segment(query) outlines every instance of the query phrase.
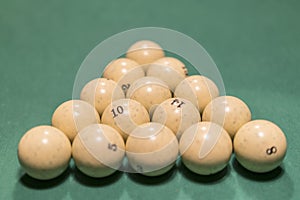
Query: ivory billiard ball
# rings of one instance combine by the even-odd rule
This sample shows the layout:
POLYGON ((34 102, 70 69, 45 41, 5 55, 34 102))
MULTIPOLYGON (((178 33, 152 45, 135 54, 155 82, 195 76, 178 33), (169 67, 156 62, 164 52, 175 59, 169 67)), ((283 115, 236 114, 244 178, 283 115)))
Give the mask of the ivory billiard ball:
POLYGON ((60 130, 67 135, 71 142, 72 141, 80 130, 91 124, 98 123, 100 123, 100 117, 97 111, 93 106, 86 102, 81 100, 70 100, 63 103, 59 106, 57 107, 52 116, 52 125, 60 130))
POLYGON ((281 129, 275 124, 269 121, 265 120, 253 120, 243 125, 237 132, 233 142, 234 146, 234 150, 236 158, 241 165, 247 169, 254 172, 261 173, 268 172, 274 169, 279 166, 282 162, 285 156, 287 148, 287 143, 285 135, 281 129))
POLYGON ((120 134, 116 130, 111 127, 107 125, 101 124, 91 124, 79 132, 75 138, 72 145, 72 155, 76 165, 79 170, 85 174, 91 177, 98 178, 105 177, 110 175, 120 168, 122 164, 123 159, 125 155, 125 145, 123 140, 120 134))
POLYGON ((112 80, 109 80, 105 78, 97 78, 87 83, 83 88, 80 95, 80 99, 89 103, 98 111, 99 115, 102 115, 104 109, 108 106, 110 102, 115 100, 125 98, 125 95, 123 91, 120 86, 118 86, 116 82, 112 80))
POLYGON ((211 121, 223 126, 228 133, 233 138, 235 134, 242 125, 250 121, 251 119, 251 112, 247 105, 240 99, 236 97, 230 96, 221 96, 212 100, 205 108, 202 115, 202 120, 205 121, 211 121))
POLYGON ((166 100, 156 107, 152 117, 152 122, 157 122, 163 124, 172 130, 176 135, 178 139, 179 139, 184 131, 192 125, 200 121, 201 119, 200 114, 197 108, 189 101, 185 99, 181 98, 171 98, 166 100))
POLYGON ((178 71, 178 73, 184 76, 188 76, 188 70, 183 62, 182 63, 179 59, 172 57, 165 57, 161 58, 153 62, 155 64, 157 64, 163 66, 167 66, 171 67, 177 71, 178 71))
POLYGON ((19 143, 18 148, 18 158, 21 165, 27 174, 32 177, 36 179, 43 180, 48 180, 56 177, 62 174, 68 167, 71 156, 71 145, 69 140, 63 132, 58 129, 54 127, 48 126, 38 126, 31 129, 24 134, 19 143))
POLYGON ((194 75, 186 78, 178 84, 175 90, 174 95, 176 97, 184 98, 190 101, 197 107, 200 112, 201 113, 202 113, 205 107, 210 101, 218 96, 219 96, 219 91, 217 87, 213 81, 208 78, 204 76, 198 75, 194 75))
POLYGON ((118 84, 123 90, 126 94, 126 92, 132 83, 136 80, 145 76, 145 74, 144 70, 138 63, 133 60, 126 58, 120 58, 115 60, 114 60, 106 66, 103 75, 103 77, 110 79, 118 83, 118 84))
POLYGON ((146 109, 150 112, 151 112, 151 108, 152 109, 165 100, 172 97, 172 94, 165 82, 161 81, 161 80, 154 77, 144 77, 134 82, 127 92, 126 97, 137 101, 144 105, 146 109))
POLYGON ((130 99, 121 99, 114 101, 110 104, 107 107, 103 113, 101 120, 102 123, 105 124, 109 125, 114 128, 121 134, 124 139, 125 140, 126 140, 129 134, 139 125, 145 123, 150 122, 150 120, 148 112, 144 106, 140 103, 134 100, 130 99))
POLYGON ((140 40, 142 41, 138 41, 131 46, 130 47, 127 51, 126 56, 128 58, 134 60, 141 65, 148 64, 165 56, 165 54, 161 46, 156 43, 152 41, 146 40, 140 40))
POLYGON ((164 81, 169 87, 172 91, 174 91, 177 85, 185 78, 187 74, 187 70, 182 62, 175 58, 169 57, 164 57, 150 64, 149 65, 147 71, 147 76, 150 76, 158 78, 164 81))
POLYGON ((230 159, 232 152, 232 142, 230 137, 226 131, 220 125, 210 122, 200 122, 193 125, 186 130, 183 134, 180 140, 179 144, 180 154, 182 157, 182 161, 185 166, 190 170, 195 173, 202 175, 208 175, 216 173, 220 171, 226 167, 230 159))
POLYGON ((164 174, 168 171, 173 167, 178 156, 178 143, 177 139, 174 134, 170 129, 163 125, 158 123, 150 122, 141 125, 134 129, 128 138, 126 144, 126 153, 129 163, 133 169, 137 172, 147 176, 156 176, 164 174))

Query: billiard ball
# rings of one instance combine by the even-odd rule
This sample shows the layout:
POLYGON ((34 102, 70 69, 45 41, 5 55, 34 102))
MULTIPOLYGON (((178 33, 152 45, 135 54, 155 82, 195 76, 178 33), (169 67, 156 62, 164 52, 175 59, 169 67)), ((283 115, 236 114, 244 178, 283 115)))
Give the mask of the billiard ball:
POLYGON ((180 154, 182 157, 182 161, 185 166, 190 170, 195 173, 202 175, 207 175, 214 174, 220 171, 226 167, 230 159, 232 152, 232 142, 230 137, 226 131, 220 125, 210 122, 199 122, 190 127, 183 133, 179 143, 180 154))
POLYGON ((100 123, 100 119, 99 115, 97 111, 93 106, 86 102, 81 100, 70 100, 63 103, 57 107, 52 116, 52 125, 60 130, 65 133, 70 140, 71 142, 74 139, 78 132, 87 126, 91 124, 98 123, 100 123))
POLYGON ((287 150, 287 143, 285 135, 279 127, 273 123, 269 121, 265 120, 253 120, 243 125, 238 131, 235 136, 233 144, 234 144, 234 150, 236 158, 241 165, 247 169, 254 172, 261 173, 268 172, 274 169, 280 165, 284 158, 287 150))
POLYGON ((147 76, 157 77, 158 78, 164 81, 169 87, 172 91, 174 91, 177 85, 185 78, 187 74, 187 70, 182 62, 175 58, 169 57, 164 57, 150 64, 149 65, 147 71, 147 76))
POLYGON ((184 76, 188 76, 188 70, 183 62, 182 63, 179 59, 172 57, 165 57, 158 59, 151 63, 152 64, 156 64, 162 66, 168 66, 174 69, 180 74, 184 76))
POLYGON ((130 47, 127 51, 126 56, 128 58, 134 60, 138 63, 142 65, 148 64, 165 56, 165 54, 162 48, 156 43, 152 41, 146 40, 140 40, 142 41, 138 41, 131 46, 130 47))
POLYGON ((105 124, 109 125, 114 128, 121 134, 124 139, 125 140, 126 140, 128 136, 138 125, 149 122, 150 120, 148 112, 142 104, 134 100, 130 99, 121 99, 114 101, 110 104, 107 107, 103 113, 101 120, 102 123, 105 124))
POLYGON ((108 106, 110 102, 115 100, 125 98, 125 95, 122 89, 117 84, 115 81, 106 79, 107 78, 97 78, 87 83, 83 88, 80 95, 80 99, 89 103, 98 111, 99 115, 102 115, 104 109, 108 106))
POLYGON ((200 114, 197 108, 189 101, 185 99, 181 98, 171 98, 166 100, 159 105, 158 105, 154 111, 152 118, 152 122, 157 122, 163 124, 172 130, 176 135, 178 139, 179 139, 183 132, 192 125, 200 121, 201 119, 200 114))
POLYGON ((145 75, 144 69, 136 62, 130 59, 126 58, 121 58, 114 60, 106 66, 103 75, 103 77, 110 79, 118 83, 118 85, 122 88, 125 93, 133 82, 138 79, 144 77, 145 75))
POLYGON ((80 131, 75 138, 72 145, 72 155, 76 165, 79 170, 88 176, 96 178, 105 177, 110 175, 120 168, 122 164, 123 159, 125 155, 125 145, 123 140, 120 134, 116 130, 111 127, 107 125, 101 124, 91 124, 85 128, 80 131))
POLYGON ((150 112, 154 108, 165 100, 172 97, 172 94, 165 82, 161 81, 161 80, 154 77, 144 77, 134 82, 127 92, 126 97, 137 101, 144 105, 146 109, 150 112))
POLYGON ((158 123, 150 122, 151 123, 146 123, 139 126, 134 129, 128 138, 126 144, 126 153, 130 166, 137 172, 147 176, 156 176, 164 174, 168 171, 173 167, 178 156, 178 143, 177 139, 174 134, 170 129, 163 125, 158 123))
POLYGON ((186 78, 178 84, 175 90, 174 95, 176 97, 184 98, 190 101, 197 107, 200 112, 201 113, 202 113, 205 107, 210 101, 218 96, 219 96, 219 91, 217 87, 213 81, 208 78, 204 76, 198 75, 194 75, 186 78))
POLYGON ((31 129, 24 134, 19 143, 18 148, 18 156, 19 162, 27 174, 32 177, 36 179, 43 180, 47 180, 52 179, 62 174, 68 167, 71 156, 71 145, 69 140, 64 133, 57 128, 44 125, 46 126, 38 126, 31 129))
POLYGON ((240 99, 236 97, 230 96, 221 96, 212 100, 205 108, 202 115, 202 120, 205 121, 211 121, 223 126, 228 133, 233 138, 235 134, 242 125, 250 121, 251 119, 251 114, 250 110, 246 104, 240 99))

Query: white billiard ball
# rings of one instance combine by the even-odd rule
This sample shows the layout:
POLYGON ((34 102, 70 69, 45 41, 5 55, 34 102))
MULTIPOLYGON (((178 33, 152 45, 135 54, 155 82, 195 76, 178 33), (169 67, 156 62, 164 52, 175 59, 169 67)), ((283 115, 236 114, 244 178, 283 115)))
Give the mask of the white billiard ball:
POLYGON ((142 41, 138 41, 131 46, 130 47, 127 51, 126 56, 128 58, 134 60, 138 63, 142 65, 151 63, 160 58, 161 58, 165 56, 165 54, 161 46, 156 43, 152 41, 146 40, 140 40, 142 41))
POLYGON ((85 174, 92 177, 96 178, 105 177, 110 175, 120 168, 122 164, 123 159, 125 155, 125 145, 123 140, 120 134, 116 130, 111 127, 107 125, 101 124, 92 124, 81 130, 75 138, 72 144, 72 156, 78 169, 85 174))
POLYGON ((165 82, 173 92, 178 84, 185 78, 187 74, 187 70, 182 62, 175 58, 169 57, 164 57, 148 65, 147 74, 147 76, 150 76, 158 78, 165 82))
POLYGON ((103 113, 101 120, 102 123, 105 124, 109 125, 114 128, 121 134, 124 139, 125 140, 126 140, 129 134, 139 125, 145 123, 150 122, 150 118, 148 112, 144 106, 140 103, 134 100, 130 99, 121 99, 114 101, 110 104, 107 107, 103 113))
POLYGON ((19 143, 18 148, 18 158, 20 163, 22 167, 28 175, 36 179, 42 180, 46 180, 54 178, 58 176, 64 172, 68 168, 71 155, 71 145, 69 140, 63 132, 58 129, 54 127, 48 126, 38 126, 31 129, 24 134, 19 143))
POLYGON ((217 87, 213 81, 204 76, 198 75, 194 75, 186 78, 178 84, 175 90, 174 95, 175 97, 179 97, 187 99, 193 103, 198 109, 201 113, 202 113, 205 107, 210 101, 218 96, 219 96, 219 91, 217 87))
POLYGON ((179 59, 172 57, 164 57, 162 58, 161 58, 153 62, 155 64, 157 64, 163 66, 167 66, 171 67, 177 71, 179 71, 177 72, 184 76, 188 76, 188 70, 183 62, 182 63, 179 59))
POLYGON ((184 131, 192 125, 200 121, 201 121, 200 113, 199 112, 197 108, 189 101, 185 99, 181 98, 171 98, 166 100, 156 107, 152 117, 152 122, 157 122, 163 124, 172 130, 176 135, 178 139, 179 139, 184 131))
POLYGON ((287 143, 285 135, 279 127, 273 123, 269 121, 265 120, 253 120, 243 125, 238 131, 235 136, 233 144, 234 144, 234 150, 236 158, 241 165, 247 169, 251 171, 261 173, 268 172, 274 169, 279 166, 282 162, 285 156, 287 149, 287 143))
POLYGON ((205 108, 202 115, 202 120, 205 121, 211 121, 217 123, 225 128, 225 129, 229 134, 233 139, 235 137, 234 136, 240 127, 251 120, 251 114, 250 110, 246 104, 240 99, 236 97, 230 96, 221 96, 212 100, 205 108))
POLYGON ((217 124, 210 122, 200 122, 193 125, 185 131, 181 137, 179 145, 180 153, 182 157, 182 161, 185 166, 190 170, 195 173, 202 175, 208 175, 216 173, 220 171, 226 167, 230 159, 232 152, 232 141, 230 137, 226 131, 222 127, 217 124))
POLYGON ((111 102, 115 100, 125 98, 125 95, 123 91, 120 86, 118 86, 116 82, 112 80, 109 80, 105 78, 97 78, 87 83, 82 90, 80 95, 80 99, 89 103, 93 106, 95 107, 99 114, 101 116, 104 110, 109 104, 111 102))
POLYGON ((146 109, 147 109, 149 113, 154 108, 165 100, 172 97, 172 94, 169 88, 166 84, 166 83, 161 80, 154 77, 144 77, 134 82, 127 92, 126 97, 137 101, 144 105, 146 109))
POLYGON ((129 163, 133 169, 137 172, 147 176, 156 176, 164 174, 168 171, 173 167, 178 156, 178 143, 177 139, 172 131, 168 128, 162 124, 156 123, 151 122, 138 126, 130 135, 127 140, 126 145, 126 153, 129 163))
POLYGON ((133 60, 126 58, 120 58, 115 60, 114 60, 106 66, 103 75, 103 77, 110 79, 116 82, 123 90, 126 93, 131 84, 136 80, 145 76, 145 72, 143 68, 138 63, 133 60))
POLYGON ((67 135, 68 138, 72 141, 80 130, 91 124, 98 123, 100 123, 100 117, 97 111, 93 106, 86 102, 81 100, 70 100, 63 103, 59 106, 57 107, 52 116, 52 125, 60 130, 67 135))

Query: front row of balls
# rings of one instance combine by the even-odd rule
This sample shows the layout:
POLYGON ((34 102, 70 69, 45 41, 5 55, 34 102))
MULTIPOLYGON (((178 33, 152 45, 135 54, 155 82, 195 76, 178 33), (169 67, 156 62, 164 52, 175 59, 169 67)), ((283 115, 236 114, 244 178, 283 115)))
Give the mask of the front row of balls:
POLYGON ((246 169, 256 172, 267 172, 272 170, 279 166, 285 156, 286 150, 286 140, 282 131, 274 124, 265 120, 254 120, 243 125, 237 132, 232 145, 232 141, 228 133, 218 124, 211 122, 199 122, 194 124, 184 131, 179 141, 179 143, 174 133, 167 127, 159 123, 153 122, 146 123, 136 127, 131 133, 125 144, 121 135, 114 129, 108 125, 100 124, 92 124, 81 130, 74 139, 72 146, 65 134, 56 128, 49 126, 39 126, 28 131, 22 138, 19 144, 18 153, 19 161, 27 173, 31 176, 37 179, 45 180, 57 177, 67 169, 72 154, 76 165, 80 171, 89 176, 98 178, 108 176, 112 174, 122 166, 123 160, 126 155, 132 169, 137 172, 149 176, 157 176, 165 173, 173 167, 178 157, 178 153, 181 155, 182 161, 186 167, 197 174, 206 175, 217 173, 226 167, 230 159, 233 148, 237 159, 246 169))

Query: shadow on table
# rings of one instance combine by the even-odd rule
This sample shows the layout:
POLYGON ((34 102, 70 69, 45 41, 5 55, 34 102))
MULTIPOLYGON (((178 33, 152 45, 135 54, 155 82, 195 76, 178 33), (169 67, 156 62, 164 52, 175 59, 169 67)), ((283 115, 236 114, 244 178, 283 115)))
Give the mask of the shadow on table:
POLYGON ((14 188, 14 200, 35 199, 51 200, 56 199, 63 199, 66 195, 66 183, 71 172, 71 168, 68 168, 65 172, 58 177, 50 180, 38 180, 33 178, 26 174, 20 169, 17 175, 17 181, 14 188))
POLYGON ((20 177, 19 182, 24 186, 33 189, 46 189, 55 187, 61 184, 66 181, 66 180, 69 176, 71 172, 71 170, 69 166, 64 173, 59 176, 53 179, 49 180, 38 180, 33 178, 26 174, 24 174, 20 177))
POLYGON ((177 169, 175 165, 169 170, 169 171, 164 174, 160 175, 161 176, 156 176, 150 177, 152 176, 147 176, 137 173, 127 173, 127 175, 129 178, 131 180, 137 183, 145 185, 150 185, 163 184, 172 181, 172 180, 176 175, 176 173, 177 169))
POLYGON ((249 171, 240 165, 235 157, 232 161, 232 165, 238 175, 236 180, 239 186, 239 189, 243 191, 250 198, 255 200, 266 199, 283 199, 287 200, 292 198, 294 194, 294 184, 287 171, 285 171, 284 166, 278 167, 270 172, 264 173, 256 173, 249 171))
POLYGON ((126 191, 130 198, 131 199, 136 200, 145 199, 143 200, 164 199, 176 199, 179 194, 181 189, 180 187, 181 181, 180 183, 180 178, 177 173, 178 169, 174 165, 171 170, 162 175, 153 177, 143 175, 135 173, 126 173, 128 180, 128 184, 126 187, 126 191))
POLYGON ((74 167, 73 172, 74 179, 79 183, 86 186, 93 187, 98 187, 110 185, 118 181, 123 176, 123 172, 119 171, 117 171, 111 175, 106 177, 100 178, 96 178, 90 177, 84 174, 76 167, 74 167))
POLYGON ((223 181, 230 172, 230 168, 231 167, 227 166, 222 170, 219 172, 215 174, 209 175, 200 175, 195 173, 191 171, 180 161, 178 164, 178 167, 181 174, 186 178, 191 181, 206 184, 215 184, 223 181))
POLYGON ((232 162, 232 165, 235 171, 240 175, 250 180, 257 181, 270 181, 278 179, 283 176, 284 172, 284 171, 280 166, 269 172, 265 173, 258 173, 252 172, 243 167, 237 160, 235 157, 232 162))
POLYGON ((231 166, 229 165, 219 172, 211 175, 200 175, 192 172, 180 161, 178 164, 179 171, 183 178, 187 180, 184 181, 184 185, 182 185, 183 191, 188 198, 194 200, 203 199, 207 200, 224 199, 224 200, 231 199, 235 199, 236 191, 234 184, 234 180, 231 174, 231 166))
POLYGON ((71 199, 75 200, 92 199, 120 199, 124 191, 124 187, 126 187, 126 183, 124 181, 124 173, 120 171, 117 171, 111 175, 106 177, 100 178, 93 178, 86 175, 81 172, 77 167, 73 166, 73 171, 72 175, 71 182, 68 186, 69 195, 71 199))

